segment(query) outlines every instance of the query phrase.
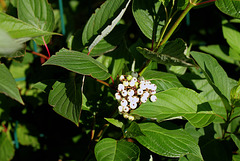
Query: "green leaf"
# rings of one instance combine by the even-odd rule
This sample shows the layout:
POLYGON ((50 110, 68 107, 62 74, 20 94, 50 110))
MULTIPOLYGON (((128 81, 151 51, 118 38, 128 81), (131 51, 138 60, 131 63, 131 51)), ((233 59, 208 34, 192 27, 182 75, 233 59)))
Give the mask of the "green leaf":
POLYGON ((1 134, 0 132, 0 160, 3 161, 7 161, 11 160, 14 156, 15 151, 13 145, 12 141, 9 139, 8 138, 6 133, 2 132, 1 134))
POLYGON ((126 129, 125 128, 124 135, 128 138, 134 138, 141 135, 144 135, 141 130, 139 126, 136 122, 132 122, 130 126, 126 129))
POLYGON ((49 35, 58 34, 56 33, 48 32, 40 29, 32 25, 15 18, 6 14, 2 12, 0 12, 0 29, 2 29, 6 31, 12 38, 33 38, 33 37, 49 35))
POLYGON ((202 46, 198 47, 201 48, 199 49, 205 52, 213 55, 228 63, 232 63, 232 64, 234 63, 234 59, 228 55, 228 50, 230 49, 224 46, 218 45, 210 45, 208 46, 202 46))
POLYGON ((35 135, 33 135, 34 131, 30 131, 30 129, 33 130, 33 127, 29 128, 29 125, 27 128, 26 125, 19 125, 18 123, 17 134, 18 140, 21 145, 27 146, 31 146, 35 148, 36 149, 40 149, 40 142, 39 144, 37 134, 35 135))
POLYGON ((215 4, 218 8, 220 10, 224 13, 228 15, 236 18, 240 18, 240 1, 234 0, 216 0, 215 3, 215 4))
POLYGON ((127 8, 131 0, 117 0, 111 1, 113 0, 107 0, 100 8, 95 11, 95 12, 88 21, 83 31, 82 39, 83 45, 90 44, 88 43, 92 42, 90 46, 89 47, 89 51, 91 51, 95 45, 111 32, 123 15, 127 8))
POLYGON ((13 77, 7 68, 4 64, 0 64, 0 71, 1 75, 0 80, 0 92, 3 93, 8 96, 11 97, 11 98, 16 100, 22 104, 24 104, 18 89, 16 85, 16 83, 13 77))
POLYGON ((168 89, 176 87, 182 87, 182 85, 176 76, 172 74, 158 71, 149 70, 143 74, 143 76, 146 80, 150 80, 153 83, 157 85, 157 91, 167 90, 168 89))
POLYGON ((54 65, 62 67, 79 74, 86 75, 90 75, 95 78, 102 80, 106 80, 110 75, 108 72, 107 68, 102 64, 97 61, 90 56, 76 51, 72 51, 64 49, 63 49, 55 55, 51 56, 51 58, 43 64, 46 65, 54 65))
POLYGON ((82 94, 81 90, 82 84, 82 77, 78 75, 75 76, 71 76, 68 80, 62 81, 63 82, 57 81, 53 86, 53 90, 51 90, 49 96, 48 101, 50 105, 54 107, 53 110, 62 116, 76 124, 78 127, 81 113, 82 105, 82 94))
POLYGON ((213 88, 215 92, 219 95, 221 99, 224 104, 226 110, 230 112, 231 108, 229 104, 230 99, 230 95, 231 87, 229 79, 225 71, 224 70, 218 63, 214 58, 209 55, 203 53, 197 52, 191 52, 191 54, 198 64, 204 73, 205 76, 209 83, 213 88))
POLYGON ((239 150, 240 148, 240 140, 236 135, 232 134, 231 133, 231 137, 234 142, 238 148, 239 150))
POLYGON ((122 128, 123 124, 123 123, 116 119, 112 118, 105 118, 105 120, 117 127, 120 128, 122 128))
POLYGON ((8 35, 5 31, 0 29, 0 36, 1 34, 0 41, 0 57, 10 57, 15 56, 16 52, 22 48, 23 48, 23 44, 20 43, 15 40, 8 35))
MULTIPOLYGON (((104 55, 102 54, 108 53, 116 49, 117 47, 121 42, 123 38, 125 31, 126 33, 127 26, 118 24, 120 25, 117 25, 110 34, 103 39, 92 49, 90 54, 92 57, 97 56, 104 55)), ((85 49, 81 52, 86 53, 90 52, 86 49, 85 49)))
MULTIPOLYGON (((18 18, 32 25, 41 30, 51 32, 53 31, 55 24, 54 16, 53 11, 50 5, 47 1, 48 0, 40 0, 42 1, 36 0, 26 0, 22 1, 18 1, 18 7, 17 5, 18 13, 18 18)), ((38 43, 36 44, 44 44, 43 41, 41 37, 37 38, 34 40, 38 43)), ((50 40, 51 36, 46 36, 48 37, 44 37, 44 38, 47 44, 50 40)))
POLYGON ((231 93, 231 104, 235 107, 240 107, 240 84, 232 88, 231 93))
POLYGON ((206 102, 204 98, 194 91, 186 88, 174 88, 155 94, 157 98, 157 102, 152 102, 148 101, 140 106, 138 109, 134 110, 132 114, 136 114, 147 118, 155 118, 159 121, 163 121, 165 119, 181 116, 185 117, 193 126, 198 127, 202 127, 206 126, 211 123, 214 119, 215 118, 215 114, 211 109, 210 105, 206 102))
POLYGON ((134 143, 123 140, 118 141, 110 138, 105 138, 96 144, 94 151, 97 161, 117 161, 121 160, 132 161, 138 160, 140 153, 139 147, 134 144, 134 143))
POLYGON ((151 40, 158 41, 160 37, 161 31, 161 30, 165 24, 165 16, 163 5, 160 4, 163 2, 156 0, 133 0, 133 1, 132 9, 133 15, 139 27, 145 36, 151 40))
POLYGON ((195 140, 187 133, 182 129, 178 129, 171 126, 171 124, 167 124, 169 125, 164 127, 159 126, 154 123, 140 123, 139 126, 144 135, 145 136, 138 136, 136 137, 137 141, 150 150, 160 155, 168 157, 181 157, 188 154, 191 154, 201 159, 202 159, 200 149, 195 140))
POLYGON ((112 78, 115 79, 116 79, 118 75, 121 75, 123 70, 126 66, 128 63, 127 58, 128 60, 129 54, 128 49, 124 43, 121 43, 117 49, 107 54, 101 56, 97 58, 97 62, 98 61, 106 66, 111 74, 112 78))
POLYGON ((175 39, 177 40, 167 42, 162 46, 161 46, 157 52, 151 51, 148 49, 143 48, 139 47, 136 49, 146 58, 155 61, 160 64, 168 64, 178 66, 193 66, 192 60, 191 59, 186 57, 184 53, 185 52, 187 47, 186 46, 185 42, 181 39, 175 39))
POLYGON ((222 29, 224 38, 225 38, 230 46, 230 47, 239 52, 240 50, 239 44, 240 38, 240 33, 237 28, 236 28, 230 23, 226 20, 223 20, 222 23, 222 29))

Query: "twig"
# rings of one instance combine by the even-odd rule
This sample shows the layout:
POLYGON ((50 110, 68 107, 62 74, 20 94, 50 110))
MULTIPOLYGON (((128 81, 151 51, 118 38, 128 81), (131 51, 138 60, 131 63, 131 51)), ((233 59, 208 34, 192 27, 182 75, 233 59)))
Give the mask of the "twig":
POLYGON ((34 52, 35 51, 25 50, 28 52, 43 58, 46 59, 48 59, 48 57, 40 53, 34 52))

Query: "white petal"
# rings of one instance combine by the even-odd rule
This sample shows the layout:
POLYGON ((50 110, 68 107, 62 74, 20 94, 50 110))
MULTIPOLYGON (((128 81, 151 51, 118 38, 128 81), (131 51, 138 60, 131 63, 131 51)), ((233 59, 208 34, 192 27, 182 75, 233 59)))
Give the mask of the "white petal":
POLYGON ((155 95, 152 95, 150 98, 150 99, 152 102, 156 102, 157 98, 155 95))

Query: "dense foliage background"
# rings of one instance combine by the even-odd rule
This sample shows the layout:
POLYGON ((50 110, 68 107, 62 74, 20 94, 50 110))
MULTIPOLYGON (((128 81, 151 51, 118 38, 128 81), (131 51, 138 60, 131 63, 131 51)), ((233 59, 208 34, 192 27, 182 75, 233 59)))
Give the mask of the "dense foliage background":
POLYGON ((236 0, 98 0, 70 0, 66 1, 58 0, 0 0, 0 161, 15 160, 152 160, 220 160, 240 160, 239 148, 240 106, 240 31, 240 2, 236 0), (133 121, 126 119, 118 112, 119 103, 114 96, 119 83, 119 75, 130 75, 132 70, 157 85, 157 102, 148 101, 140 105, 137 109, 129 112, 136 119, 133 121))

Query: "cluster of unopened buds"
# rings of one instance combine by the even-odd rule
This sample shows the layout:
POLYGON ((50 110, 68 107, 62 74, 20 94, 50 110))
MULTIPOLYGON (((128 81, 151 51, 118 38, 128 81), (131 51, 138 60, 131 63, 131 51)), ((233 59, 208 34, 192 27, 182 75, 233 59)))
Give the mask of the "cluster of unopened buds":
POLYGON ((142 76, 138 78, 138 74, 133 72, 131 75, 122 75, 119 77, 120 83, 118 84, 117 93, 115 93, 115 98, 119 101, 120 105, 118 107, 119 112, 121 115, 122 113, 124 118, 131 120, 131 121, 135 119, 130 113, 130 111, 134 110, 140 106, 141 104, 146 102, 150 98, 151 101, 154 102, 157 100, 157 97, 155 96, 157 87, 156 85, 151 83, 149 80, 145 80, 142 76))

